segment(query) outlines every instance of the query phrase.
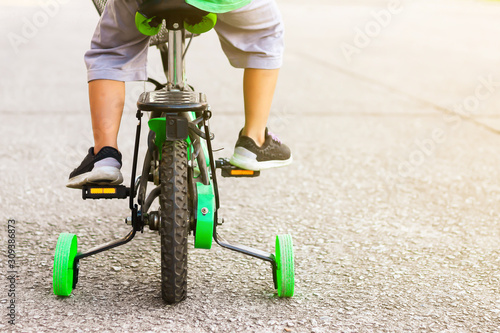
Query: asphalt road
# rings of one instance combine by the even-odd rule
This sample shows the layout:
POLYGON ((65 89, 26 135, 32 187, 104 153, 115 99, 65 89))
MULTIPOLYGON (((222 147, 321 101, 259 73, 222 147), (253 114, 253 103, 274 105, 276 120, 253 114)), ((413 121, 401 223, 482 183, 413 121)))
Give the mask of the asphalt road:
MULTIPOLYGON (((125 246, 82 260, 78 286, 68 299, 52 295, 52 263, 57 236, 62 232, 76 233, 82 250, 125 235, 129 230, 122 220, 128 214, 126 201, 82 201, 80 192, 63 187, 70 171, 81 161, 92 141, 83 58, 98 17, 91 3, 59 1, 45 22, 38 1, 19 0, 14 4, 0 1, 0 113, 1 117, 0 184, 1 251, 0 272, 0 331, 35 332, 331 332, 500 332, 499 168, 500 48, 499 1, 418 1, 346 0, 278 1, 287 25, 287 51, 269 125, 293 150, 295 161, 291 167, 264 172, 257 179, 220 181, 222 211, 226 221, 220 231, 230 240, 274 252, 274 236, 280 232, 293 234, 296 266, 296 296, 284 300, 276 297, 268 264, 215 246, 210 251, 194 249, 190 239, 188 299, 176 306, 163 305, 160 294, 159 236, 148 229, 125 246), (7 231, 8 219, 16 220, 16 325, 8 324, 9 279, 7 231), (30 32, 25 26, 38 17, 38 27, 30 32)), ((229 156, 242 123, 241 72, 230 67, 213 32, 195 40, 188 56, 189 82, 206 93, 214 111, 212 127, 216 135, 215 147, 226 148, 218 156, 229 156)), ((134 103, 144 84, 128 84, 128 98, 119 139, 120 149, 124 154, 124 175, 129 178, 135 125, 134 103)), ((151 47, 150 73, 158 79, 160 72, 157 51, 151 47)))

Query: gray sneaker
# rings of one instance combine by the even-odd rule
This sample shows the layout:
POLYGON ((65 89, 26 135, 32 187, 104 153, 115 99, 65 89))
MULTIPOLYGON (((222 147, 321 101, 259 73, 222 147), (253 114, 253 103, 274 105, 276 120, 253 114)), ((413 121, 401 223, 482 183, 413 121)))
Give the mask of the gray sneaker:
POLYGON ((239 137, 236 143, 234 153, 230 160, 231 164, 244 169, 257 171, 272 168, 285 166, 291 164, 293 160, 289 147, 282 143, 280 139, 275 135, 269 132, 266 127, 265 134, 265 141, 262 147, 257 146, 254 140, 246 136, 241 135, 241 130, 239 136, 239 137))

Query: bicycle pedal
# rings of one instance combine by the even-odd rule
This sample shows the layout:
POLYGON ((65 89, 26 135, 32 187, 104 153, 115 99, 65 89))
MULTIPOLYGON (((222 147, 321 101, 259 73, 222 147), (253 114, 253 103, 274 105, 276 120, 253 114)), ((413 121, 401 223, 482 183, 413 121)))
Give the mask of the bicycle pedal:
POLYGON ((89 199, 123 199, 127 198, 130 194, 130 189, 122 185, 111 186, 109 185, 84 185, 82 188, 82 197, 84 200, 89 199))
POLYGON ((220 168, 222 177, 256 177, 260 175, 260 171, 246 170, 230 164, 229 159, 225 158, 221 158, 217 160, 216 161, 216 168, 220 168))

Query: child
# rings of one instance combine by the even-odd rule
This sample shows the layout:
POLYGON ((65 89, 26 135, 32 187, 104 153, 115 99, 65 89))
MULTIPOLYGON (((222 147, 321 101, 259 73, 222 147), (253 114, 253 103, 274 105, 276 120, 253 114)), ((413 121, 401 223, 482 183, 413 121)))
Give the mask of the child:
MULTIPOLYGON (((122 183, 123 179, 121 172, 121 154, 118 150, 117 137, 125 100, 125 81, 147 80, 146 63, 149 38, 138 31, 134 23, 135 14, 141 2, 140 0, 108 0, 91 42, 91 49, 84 55, 88 71, 89 94, 92 124, 95 145, 89 149, 88 154, 79 167, 70 174, 67 186, 73 188, 80 188, 87 183, 110 184, 116 185, 122 183)), ((277 80, 282 61, 284 31, 280 13, 274 0, 224 0, 234 5, 249 3, 243 7, 223 14, 218 14, 218 21, 215 27, 223 49, 232 66, 244 69, 243 83, 245 114, 245 123, 237 141, 231 163, 245 169, 258 170, 287 165, 292 162, 291 150, 275 136, 268 131, 266 126, 277 80)), ((190 4, 203 6, 203 0, 187 0, 190 4)), ((222 0, 204 1, 208 3, 222 0)))

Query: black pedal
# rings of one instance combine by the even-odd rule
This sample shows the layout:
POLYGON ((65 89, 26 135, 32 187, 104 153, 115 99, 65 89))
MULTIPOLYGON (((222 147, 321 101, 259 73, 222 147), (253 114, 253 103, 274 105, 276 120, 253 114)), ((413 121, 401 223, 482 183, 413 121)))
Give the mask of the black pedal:
POLYGON ((221 175, 224 177, 256 177, 260 175, 260 171, 257 171, 242 169, 231 164, 230 165, 229 159, 225 158, 221 158, 217 160, 216 161, 216 168, 220 168, 221 170, 221 175))
POLYGON ((130 194, 130 189, 122 185, 113 186, 107 185, 84 185, 82 188, 82 197, 85 201, 85 199, 123 199, 127 198, 130 194))

